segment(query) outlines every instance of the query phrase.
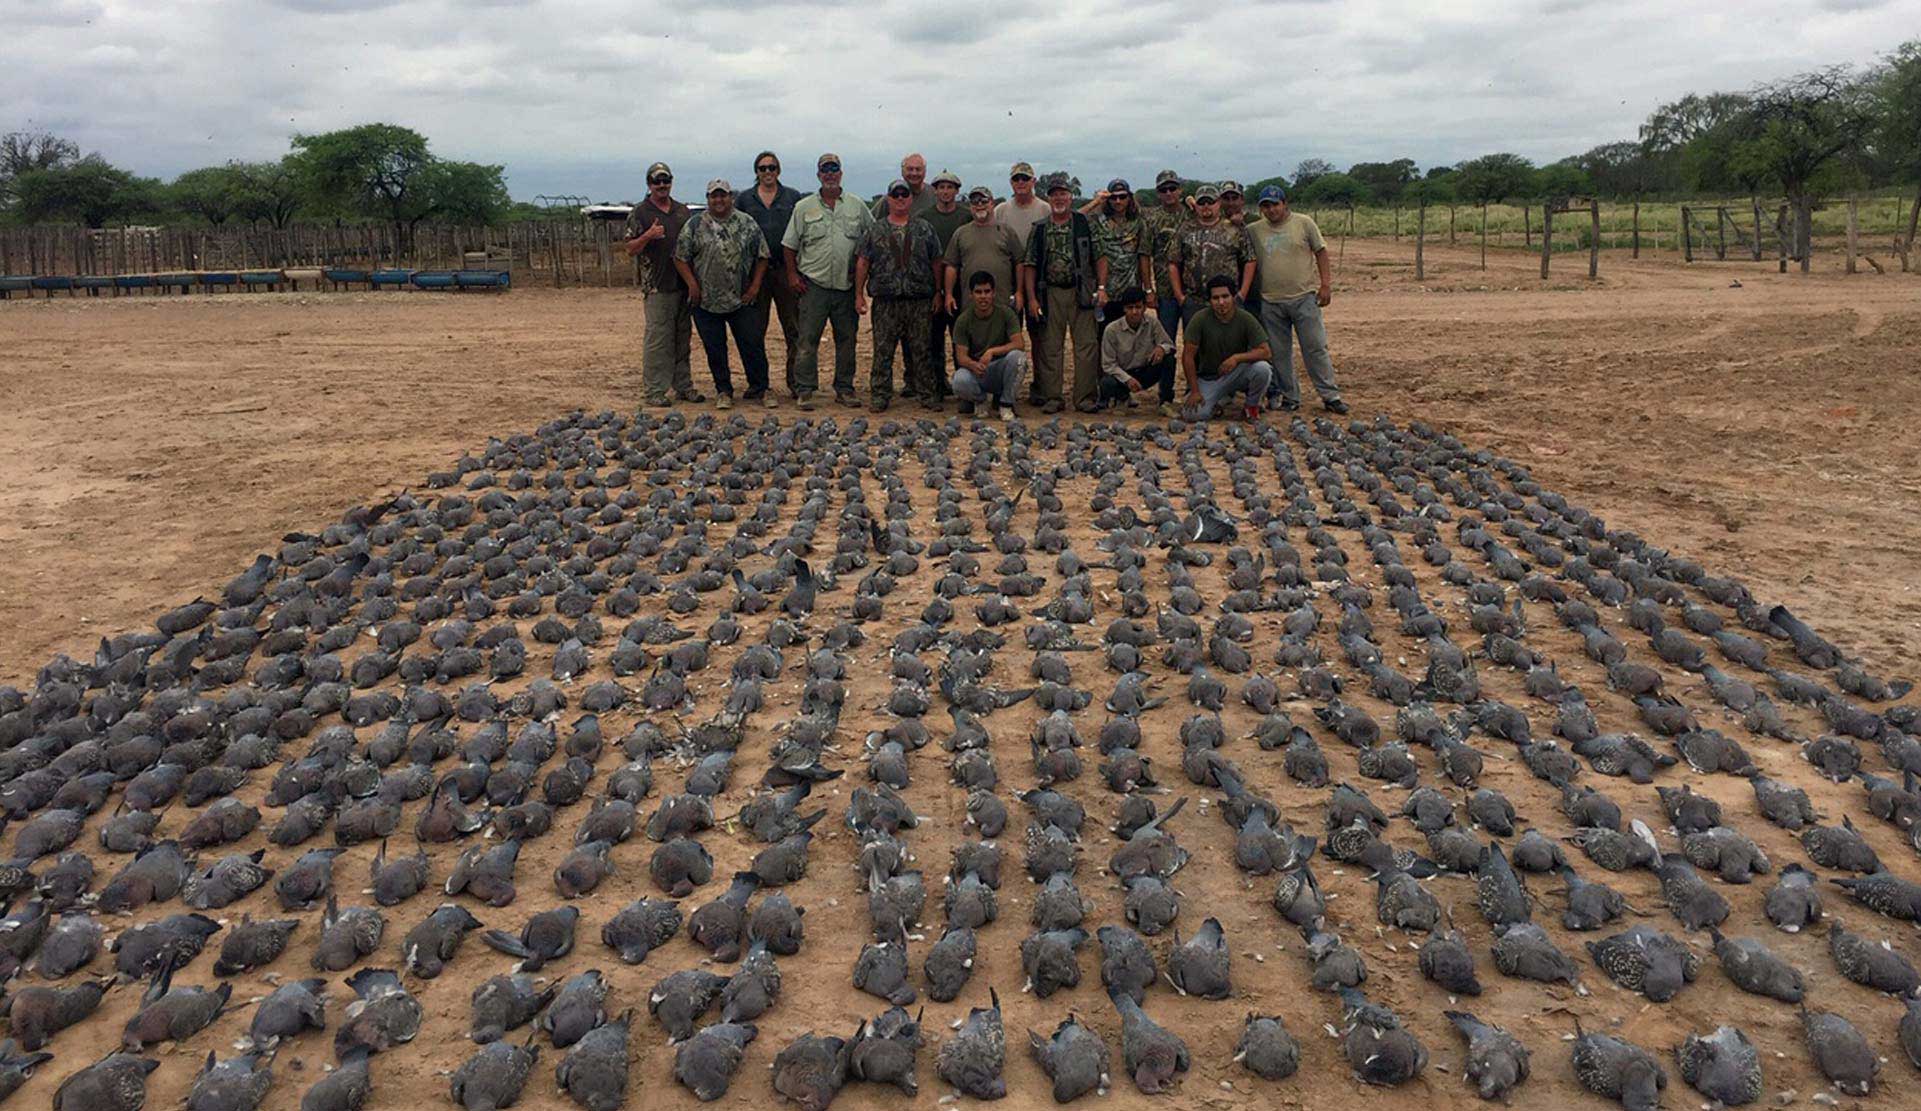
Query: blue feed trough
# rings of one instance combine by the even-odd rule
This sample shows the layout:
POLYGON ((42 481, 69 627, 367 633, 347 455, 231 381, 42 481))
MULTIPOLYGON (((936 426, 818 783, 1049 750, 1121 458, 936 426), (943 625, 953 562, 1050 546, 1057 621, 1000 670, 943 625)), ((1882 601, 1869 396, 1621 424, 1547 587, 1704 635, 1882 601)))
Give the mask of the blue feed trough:
POLYGON ((70 276, 39 276, 32 279, 32 285, 34 289, 47 291, 50 296, 53 291, 64 290, 70 292, 74 289, 74 278, 70 276))
POLYGON ((0 275, 0 299, 9 298, 15 292, 30 293, 33 287, 31 276, 22 276, 0 275))
POLYGON ((196 275, 189 273, 157 274, 153 279, 153 284, 163 289, 177 289, 183 293, 191 291, 196 281, 196 275))
POLYGON ((246 271, 239 274, 239 283, 249 287, 266 286, 271 289, 287 280, 284 273, 278 270, 269 270, 265 271, 246 271))
POLYGON ((238 283, 238 274, 234 272, 210 272, 200 274, 198 278, 199 284, 204 288, 231 287, 238 283))
POLYGON ((74 288, 86 290, 90 296, 98 296, 101 290, 110 290, 114 288, 114 279, 109 276, 79 276, 74 279, 74 288))
POLYGON ((113 279, 116 289, 127 290, 151 288, 154 284, 153 277, 146 275, 120 275, 113 279))
POLYGON ((429 290, 448 290, 456 287, 456 274, 452 271, 418 271, 411 275, 412 284, 418 289, 429 290))
POLYGON ((323 269, 323 277, 337 286, 347 284, 354 284, 358 283, 371 284, 372 276, 367 270, 348 268, 330 268, 323 269))
POLYGON ((463 270, 455 272, 455 282, 460 289, 507 289, 510 285, 510 275, 507 271, 463 270))
POLYGON ((385 287, 401 288, 407 285, 413 272, 405 269, 390 268, 373 271, 370 276, 371 285, 376 288, 385 287))

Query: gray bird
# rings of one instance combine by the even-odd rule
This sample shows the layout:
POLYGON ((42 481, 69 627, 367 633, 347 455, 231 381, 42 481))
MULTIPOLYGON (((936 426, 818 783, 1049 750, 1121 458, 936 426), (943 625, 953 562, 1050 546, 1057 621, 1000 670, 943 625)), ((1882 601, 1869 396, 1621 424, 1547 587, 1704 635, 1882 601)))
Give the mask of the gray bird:
POLYGON ((443 887, 444 893, 450 896, 466 893, 494 908, 503 907, 513 903, 515 896, 514 872, 521 845, 520 840, 509 840, 491 847, 476 845, 463 851, 457 859, 443 887))
POLYGON ((897 930, 894 937, 868 943, 859 952, 853 970, 853 986, 900 1007, 916 1001, 917 993, 910 980, 905 942, 897 930))
POLYGON ((384 936, 385 918, 378 910, 368 907, 351 907, 341 911, 334 898, 329 896, 323 916, 321 931, 312 960, 313 967, 322 971, 342 971, 375 952, 384 936))
POLYGON ((580 1041, 585 1035, 605 1021, 604 1007, 609 987, 599 970, 587 970, 566 980, 539 1016, 537 1027, 547 1033, 556 1049, 564 1049, 580 1041))
POLYGON ((1868 876, 1836 878, 1830 881, 1845 891, 1855 901, 1879 914, 1902 921, 1921 921, 1921 885, 1882 871, 1868 876))
POLYGON ((1847 1019, 1830 1012, 1810 1012, 1803 1006, 1801 1013, 1806 1043, 1817 1067, 1825 1078, 1843 1093, 1859 1096, 1870 1095, 1880 1068, 1880 1060, 1874 1048, 1847 1019))
POLYGON ((1325 903, 1309 865, 1304 861, 1299 867, 1282 875, 1272 900, 1273 906, 1283 919, 1296 926, 1307 926, 1325 915, 1325 903))
POLYGON ((1828 947, 1836 969, 1852 982, 1902 997, 1913 997, 1921 988, 1921 973, 1885 940, 1877 941, 1849 931, 1837 920, 1829 925, 1828 947))
POLYGON ((771 954, 763 944, 756 943, 749 950, 721 993, 720 1002, 722 1023, 737 1023, 750 1022, 769 1011, 778 999, 782 985, 781 973, 771 954))
POLYGON ((411 897, 425 887, 429 872, 429 860, 424 850, 408 857, 389 859, 386 854, 387 843, 383 840, 371 865, 371 885, 376 903, 383 907, 395 906, 411 897))
POLYGON ((226 934, 212 970, 219 976, 231 976, 273 963, 284 952, 293 933, 300 923, 300 919, 272 919, 256 922, 250 915, 244 915, 241 922, 226 934))
POLYGON ((1921 1069, 1921 999, 1910 999, 1903 1015, 1897 1025, 1897 1039, 1904 1053, 1914 1066, 1921 1069))
POLYGON ((971 1008, 957 1031, 943 1043, 937 1054, 936 1074, 964 1094, 976 1099, 997 1100, 1006 1096, 1006 1085, 1002 1076, 1005 1060, 1005 1033, 997 994, 990 988, 991 1008, 971 1008))
POLYGON ((84 911, 70 911, 63 914, 48 930, 34 955, 36 970, 41 977, 51 980, 62 979, 91 963, 101 950, 105 929, 91 914, 84 911))
POLYGON ((489 947, 520 959, 517 971, 537 971, 548 962, 562 958, 572 952, 580 913, 577 906, 567 905, 536 913, 530 917, 518 936, 496 929, 484 931, 481 938, 489 947))
POLYGON ((1504 1028, 1484 1023, 1470 1012, 1446 1011, 1444 1015, 1467 1042, 1464 1075, 1483 1100, 1502 1099, 1527 1079, 1530 1073, 1530 1055, 1527 1047, 1504 1028))
POLYGON ((1397 1015, 1386 1007, 1372 1002, 1355 988, 1342 988, 1343 1017, 1342 1046, 1344 1055, 1356 1077, 1366 1083, 1383 1087, 1397 1086, 1415 1078, 1425 1070, 1430 1055, 1424 1045, 1409 1031, 1403 1028, 1397 1015))
POLYGON ((704 1103, 721 1098, 727 1091, 744 1055, 745 1046, 757 1037, 757 1029, 752 1024, 721 1022, 703 1028, 675 1048, 674 1077, 704 1103))
POLYGON ((852 1049, 858 1037, 845 1039, 835 1036, 824 1036, 808 1031, 783 1048, 773 1061, 773 1087, 778 1095, 799 1105, 802 1111, 825 1111, 845 1084, 849 1072, 852 1049))
POLYGON ((0 1102, 10 1096, 29 1080, 34 1069, 52 1059, 53 1054, 44 1052, 22 1053, 12 1039, 0 1040, 0 1102))
POLYGON ((1230 953, 1221 924, 1216 918, 1208 917, 1194 937, 1182 943, 1176 933, 1176 946, 1168 952, 1167 973, 1169 981, 1181 994, 1213 999, 1226 998, 1231 992, 1230 953))
POLYGON ((1798 832, 1817 822, 1819 818, 1807 793, 1803 790, 1762 775, 1757 772, 1749 777, 1755 796, 1758 810, 1768 821, 1787 830, 1798 832))
POLYGON ((140 1010, 127 1020, 123 1032, 123 1048, 130 1052, 140 1052, 145 1046, 165 1041, 177 1041, 189 1037, 210 1025, 222 1014, 231 998, 232 984, 224 983, 212 990, 196 986, 173 989, 171 979, 179 963, 169 963, 158 972, 140 1010))
POLYGON ((642 963, 653 950, 663 945, 679 931, 684 917, 675 903, 644 897, 629 904, 618 912, 603 925, 601 935, 603 944, 614 951, 624 963, 635 964, 642 963))
POLYGON ((965 926, 949 926, 939 941, 929 949, 923 965, 923 973, 928 982, 928 996, 936 1002, 949 1002, 958 997, 971 977, 976 955, 977 939, 973 928, 965 926))
POLYGON ((557 1084, 573 1101, 589 1111, 616 1111, 624 1105, 630 1068, 629 1039, 632 1011, 627 1010, 611 1022, 598 1027, 573 1046, 557 1067, 557 1084))
POLYGON ((1139 1090, 1150 1095, 1166 1091, 1177 1074, 1186 1072, 1190 1064, 1189 1051, 1184 1041, 1152 1020, 1131 996, 1117 989, 1109 989, 1109 996, 1122 1020, 1123 1063, 1139 1090))
POLYGON ((475 987, 471 997, 472 1019, 469 1036, 476 1043, 485 1044, 500 1040, 509 1031, 526 1024, 550 1004, 559 991, 558 984, 543 989, 529 975, 495 975, 475 987))
POLYGON ((1804 996, 1804 978, 1799 970, 1770 951, 1761 941, 1745 938, 1728 938, 1712 927, 1709 931, 1713 941, 1714 950, 1725 974, 1741 990, 1791 1003, 1800 1003, 1804 996))
POLYGON ((1677 1063, 1683 1081, 1709 1099, 1730 1106, 1746 1105, 1759 1098, 1764 1085, 1758 1050, 1738 1027, 1723 1025, 1705 1037, 1690 1033, 1676 1050, 1677 1063))
POLYGON ((1657 869, 1665 904, 1687 930, 1701 930, 1725 921, 1730 911, 1729 904, 1696 873, 1686 860, 1677 854, 1664 854, 1657 869))
POLYGON ((403 968, 408 972, 423 979, 436 978, 456 953, 467 933, 482 928, 482 923, 463 907, 453 904, 442 904, 403 938, 401 948, 403 968))
POLYGON ((322 903, 332 894, 334 863, 342 849, 317 849, 305 852, 288 868, 282 871, 275 881, 275 893, 283 910, 306 910, 322 903))
POLYGON ((269 1057, 258 1052, 250 1053, 223 1061, 217 1061, 213 1052, 209 1051, 204 1066, 195 1079, 186 1102, 187 1111, 252 1111, 260 1105, 274 1082, 269 1057))
POLYGON ((163 902, 174 897, 193 873, 194 861, 184 853, 179 841, 165 840, 154 844, 143 850, 101 889, 96 907, 101 913, 128 913, 137 911, 152 902, 163 902))
POLYGON ((403 987, 397 973, 384 969, 363 969, 345 981, 358 998, 346 1008, 346 1017, 335 1037, 335 1056, 345 1063, 356 1049, 375 1054, 412 1041, 419 1031, 424 1012, 418 1000, 403 987))
POLYGON ((1512 869, 1500 845, 1496 844, 1485 848, 1476 876, 1475 886, 1477 905, 1484 919, 1496 929, 1510 924, 1527 922, 1531 917, 1531 900, 1519 877, 1512 869))
POLYGON ((795 906, 786 894, 778 891, 764 897, 747 918, 747 933, 749 941, 765 943, 771 952, 783 956, 790 956, 799 952, 804 935, 803 919, 805 908, 795 906))
POLYGON ((84 1020, 96 1011, 112 981, 104 979, 86 982, 65 988, 54 988, 37 986, 17 988, 8 994, 4 1005, 9 1031, 26 1051, 37 1051, 46 1045, 55 1034, 84 1020))
POLYGON ((1508 926, 1497 938, 1491 947, 1494 964, 1504 975, 1543 982, 1575 984, 1579 977, 1579 968, 1573 960, 1557 948, 1544 930, 1534 923, 1515 923, 1508 926))
POLYGON ((1305 950, 1311 966, 1310 982, 1317 990, 1336 991, 1357 986, 1367 979, 1366 965, 1359 951, 1343 943, 1339 935, 1323 928, 1321 920, 1317 919, 1313 924, 1301 927, 1306 946, 1305 950))
POLYGON ((1473 954, 1464 935, 1453 927, 1452 918, 1449 912, 1446 931, 1433 931, 1419 949, 1417 961, 1422 975, 1452 994, 1474 996, 1481 995, 1482 986, 1478 979, 1473 954))
POLYGON ((1637 925, 1600 941, 1586 942, 1586 948, 1595 964, 1613 981, 1627 990, 1639 992, 1654 1002, 1668 1002, 1688 983, 1692 983, 1699 974, 1699 957, 1683 942, 1644 925, 1637 925))
POLYGON ((1797 864, 1790 864, 1784 867, 1777 881, 1766 894, 1763 905, 1764 912, 1769 921, 1784 932, 1795 933, 1821 919, 1823 914, 1817 875, 1797 864))
POLYGON ((1061 988, 1076 986, 1081 981, 1077 952, 1089 937, 1086 931, 1075 928, 1070 930, 1037 931, 1023 940, 1020 947, 1022 967, 1030 987, 1039 998, 1046 998, 1061 988))
POLYGON ((189 877, 183 886, 180 895, 182 902, 192 908, 201 910, 222 908, 244 897, 265 884, 274 875, 274 870, 261 866, 264 849, 248 854, 229 854, 207 868, 189 877))
POLYGON ((1572 1065, 1577 1079, 1588 1091, 1617 1101, 1628 1111, 1656 1111, 1660 1104, 1660 1094, 1667 1086, 1668 1076, 1653 1055, 1632 1043, 1609 1035, 1584 1031, 1576 1019, 1576 1036, 1571 1050, 1572 1065))
POLYGON ((697 1023, 719 998, 727 983, 727 978, 699 969, 690 969, 672 973, 655 985, 648 997, 648 1011, 667 1033, 671 1042, 683 1041, 694 1033, 697 1023))
POLYGON ((1624 896, 1607 885, 1584 880, 1570 867, 1565 865, 1556 872, 1568 884, 1564 894, 1567 905, 1562 917, 1562 923, 1565 928, 1576 931, 1596 930, 1618 919, 1628 909, 1624 896))
POLYGON ((1250 1013, 1247 1017, 1236 1045, 1233 1059, 1255 1075, 1268 1080, 1282 1080, 1293 1075, 1299 1068, 1301 1047, 1279 1016, 1261 1016, 1250 1013))
POLYGON ((318 977, 282 983, 258 1005, 249 1028, 249 1039, 256 1050, 269 1050, 281 1040, 296 1036, 308 1030, 324 1030, 326 1025, 327 981, 318 977))
POLYGON ((917 1052, 922 1044, 922 1033, 918 1017, 909 1015, 901 1006, 895 1006, 863 1024, 849 1053, 849 1072, 853 1077, 874 1083, 891 1084, 910 1096, 918 1092, 915 1069, 917 1052))
POLYGON ((1082 1024, 1071 1014, 1056 1027, 1051 1037, 1044 1038, 1030 1029, 1029 1034, 1030 1050, 1041 1070, 1052 1081, 1052 1094, 1057 1103, 1067 1103, 1089 1092, 1106 1093, 1111 1052, 1097 1032, 1082 1024))
POLYGON ((60 1084, 53 1096, 53 1111, 139 1111, 145 1102, 147 1077, 161 1064, 158 1060, 123 1052, 115 1052, 75 1072, 60 1084))
POLYGON ((497 1111, 511 1106, 518 1102, 540 1053, 540 1047, 530 1038, 526 1044, 517 1046, 504 1041, 493 1041, 485 1044, 455 1070, 451 1083, 451 1098, 467 1111, 497 1111))

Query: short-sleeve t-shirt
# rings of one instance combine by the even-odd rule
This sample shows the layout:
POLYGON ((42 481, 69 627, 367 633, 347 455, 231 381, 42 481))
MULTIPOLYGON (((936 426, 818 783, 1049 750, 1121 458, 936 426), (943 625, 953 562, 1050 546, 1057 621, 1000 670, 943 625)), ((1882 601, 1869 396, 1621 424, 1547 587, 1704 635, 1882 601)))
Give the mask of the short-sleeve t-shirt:
POLYGON ((1245 226, 1254 247, 1258 273, 1258 287, 1263 301, 1276 301, 1293 299, 1318 291, 1319 272, 1314 253, 1326 248, 1324 237, 1312 218, 1301 213, 1290 211, 1286 219, 1277 226, 1264 217, 1250 215, 1245 226))
POLYGON ((1229 356, 1243 353, 1269 342, 1266 333, 1255 317, 1244 309, 1236 309, 1234 315, 1223 323, 1210 307, 1203 309, 1186 324, 1183 343, 1196 347, 1196 373, 1199 378, 1210 380, 1220 377, 1220 364, 1229 356))
POLYGON ((953 325, 953 342, 956 348, 968 350, 970 357, 978 357, 979 353, 1006 343, 1021 330, 1021 319, 1005 304, 997 300, 991 313, 983 319, 970 302, 959 311, 953 325))
POLYGON ((943 213, 934 205, 917 214, 934 228, 944 251, 958 228, 972 222, 972 212, 964 205, 957 205, 952 211, 943 213))
POLYGON ((1004 300, 1010 300, 1016 292, 1015 268, 1023 257, 1023 248, 1016 233, 1005 225, 991 222, 984 224, 970 222, 957 229, 947 244, 945 255, 947 262, 958 273, 954 283, 956 299, 961 301, 963 313, 972 275, 978 271, 986 271, 994 277, 996 293, 1004 300))

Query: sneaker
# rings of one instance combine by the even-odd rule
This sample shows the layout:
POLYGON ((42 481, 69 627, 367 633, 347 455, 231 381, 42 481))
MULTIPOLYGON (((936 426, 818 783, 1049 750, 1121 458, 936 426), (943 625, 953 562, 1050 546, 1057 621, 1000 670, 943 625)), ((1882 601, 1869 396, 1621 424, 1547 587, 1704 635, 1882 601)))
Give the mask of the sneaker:
POLYGON ((718 395, 715 405, 716 410, 731 410, 734 404, 734 400, 731 394, 723 393, 718 395))
POLYGON ((677 396, 679 400, 697 404, 705 402, 707 398, 697 390, 689 390, 677 392, 677 396))
MULTIPOLYGON (((870 412, 877 414, 887 411, 890 405, 890 400, 884 399, 873 399, 868 406, 870 412)), ((858 405, 858 401, 854 404, 858 405)))
POLYGON ((1092 399, 1085 399, 1076 403, 1075 409, 1079 412, 1089 414, 1100 412, 1100 406, 1092 399))
POLYGON ((1060 413, 1064 407, 1063 403, 1058 399, 1049 399, 1044 402, 1041 407, 1044 414, 1051 415, 1060 413))
POLYGON ((1177 419, 1182 415, 1182 411, 1179 406, 1172 402, 1162 402, 1158 408, 1158 413, 1161 417, 1169 419, 1177 419))
POLYGON ((1324 409, 1329 412, 1341 415, 1347 414, 1350 410, 1348 405, 1342 400, 1337 398, 1331 401, 1327 401, 1323 403, 1324 409))
POLYGON ((959 401, 958 409, 959 415, 966 416, 973 416, 977 410, 974 402, 966 400, 959 401))
POLYGON ((1287 411, 1292 412, 1299 411, 1301 407, 1301 403, 1299 399, 1283 399, 1280 403, 1280 408, 1287 411))
POLYGON ((1012 422, 1018 419, 1015 407, 1011 404, 1005 404, 998 407, 999 417, 1002 422, 1012 422))
POLYGON ((777 405, 777 400, 774 394, 770 391, 763 394, 762 400, 767 408, 775 408, 777 405))
MULTIPOLYGON (((796 391, 795 396, 796 407, 802 412, 813 412, 814 405, 812 393, 807 391, 796 391)), ((772 403, 772 398, 770 394, 769 399, 770 406, 772 403)))
POLYGON ((648 398, 645 403, 647 407, 656 408, 669 409, 673 407, 674 403, 673 399, 666 397, 648 398))
POLYGON ((1245 420, 1249 422, 1257 422, 1261 419, 1262 409, 1258 404, 1249 404, 1244 407, 1243 415, 1245 420))

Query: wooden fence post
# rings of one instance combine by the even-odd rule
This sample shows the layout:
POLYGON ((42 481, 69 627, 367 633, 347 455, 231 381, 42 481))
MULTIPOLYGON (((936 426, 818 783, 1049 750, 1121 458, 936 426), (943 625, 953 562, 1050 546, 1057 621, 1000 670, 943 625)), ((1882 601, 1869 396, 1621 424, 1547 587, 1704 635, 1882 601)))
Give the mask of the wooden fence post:
POLYGON ((1682 204, 1679 208, 1679 223, 1680 243, 1684 262, 1692 263, 1692 243, 1691 230, 1689 224, 1689 208, 1682 204))
POLYGON ((1849 197, 1846 232, 1847 239, 1845 273, 1855 274, 1857 270, 1858 236, 1858 197, 1849 197))
POLYGON ((1418 282, 1424 280, 1424 241, 1426 204, 1424 200, 1419 207, 1417 221, 1417 237, 1415 257, 1415 275, 1418 282))
POLYGON ((1543 216, 1540 271, 1540 275, 1543 280, 1548 279, 1550 271, 1553 203, 1550 199, 1543 202, 1543 216))
POLYGON ((1639 203, 1638 199, 1633 202, 1632 213, 1632 230, 1631 234, 1632 258, 1636 259, 1640 258, 1640 240, 1639 203))
POLYGON ((1589 255, 1589 280, 1598 280, 1598 261, 1600 246, 1600 215, 1598 198, 1591 198, 1590 202, 1591 228, 1589 255))

